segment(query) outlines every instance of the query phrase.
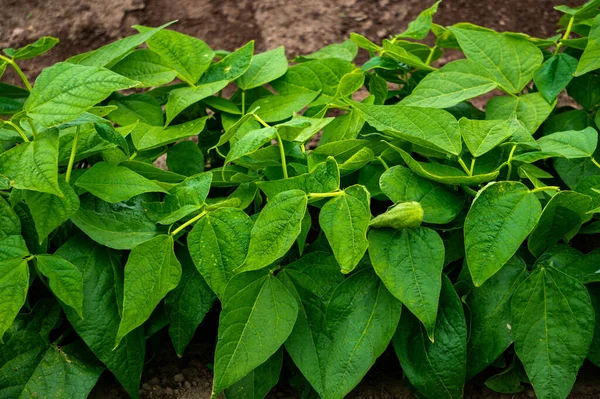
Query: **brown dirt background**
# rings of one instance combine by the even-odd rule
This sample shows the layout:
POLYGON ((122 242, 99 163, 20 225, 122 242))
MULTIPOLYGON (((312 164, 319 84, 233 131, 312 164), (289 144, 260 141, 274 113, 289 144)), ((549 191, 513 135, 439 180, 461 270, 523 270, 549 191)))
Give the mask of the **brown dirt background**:
MULTIPOLYGON (((345 40, 351 31, 360 33, 377 42, 383 38, 400 31, 425 8, 432 4, 434 0, 222 0, 103 0, 94 2, 83 0, 0 0, 0 48, 22 46, 44 35, 59 37, 62 43, 47 55, 23 63, 24 72, 33 78, 45 67, 81 52, 88 51, 135 32, 130 26, 137 24, 156 26, 172 20, 180 20, 173 28, 204 40, 214 49, 233 50, 254 38, 257 52, 284 45, 289 56, 312 52, 325 45, 345 40)), ((210 397, 212 373, 206 365, 212 362, 217 315, 213 310, 202 325, 182 360, 176 357, 165 332, 149 346, 146 370, 142 377, 141 398, 205 399, 210 397)), ((559 4, 580 5, 584 0, 444 0, 434 20, 442 26, 467 21, 504 31, 521 31, 537 37, 548 37, 554 35, 559 14, 552 7, 559 4)), ((414 397, 402 382, 402 372, 392 351, 387 350, 364 380, 348 397, 355 399, 401 399, 414 397)), ((597 369, 586 364, 570 398, 584 399, 600 398, 597 369)), ((521 399, 536 397, 530 387, 518 395, 499 395, 484 387, 482 378, 466 386, 465 398, 521 399)), ((92 399, 123 398, 128 397, 107 371, 91 394, 92 399)), ((297 398, 285 380, 270 393, 268 398, 297 398)), ((8 75, 8 80, 16 81, 14 76, 8 75)))

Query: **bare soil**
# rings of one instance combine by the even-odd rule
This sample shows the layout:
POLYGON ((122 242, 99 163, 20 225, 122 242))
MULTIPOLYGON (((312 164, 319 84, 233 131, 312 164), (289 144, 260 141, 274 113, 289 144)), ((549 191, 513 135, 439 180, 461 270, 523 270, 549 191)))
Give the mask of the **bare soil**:
MULTIPOLYGON (((289 56, 312 52, 325 45, 345 40, 352 31, 376 41, 402 30, 423 9, 432 4, 434 0, 197 0, 104 0, 100 1, 72 0, 0 0, 0 48, 22 46, 44 35, 58 36, 62 43, 47 55, 23 63, 24 70, 32 79, 45 67, 79 53, 88 51, 135 32, 130 26, 137 24, 157 26, 169 21, 179 20, 174 29, 204 39, 212 48, 232 50, 254 38, 257 52, 284 45, 289 56)), ((212 361, 218 316, 213 310, 202 324, 182 359, 177 358, 164 329, 149 341, 147 364, 142 380, 140 395, 142 399, 202 399, 210 397, 212 373, 209 367, 212 361)), ((554 35, 559 14, 552 7, 559 4, 578 5, 584 0, 444 0, 435 19, 437 23, 444 25, 467 21, 504 31, 521 31, 537 37, 548 37, 554 35)), ((402 381, 402 372, 392 351, 388 351, 379 360, 363 381, 348 397, 354 399, 401 399, 414 397, 402 381)), ((600 387, 597 368, 586 363, 570 398, 583 399, 600 398, 600 387)), ((517 399, 536 397, 529 386, 524 392, 514 395, 495 394, 483 385, 483 378, 467 384, 464 398, 517 399)), ((127 398, 126 394, 109 372, 105 372, 91 395, 92 399, 127 398)), ((298 398, 287 382, 290 373, 284 371, 280 381, 268 398, 298 398)), ((9 80, 17 81, 15 77, 8 75, 9 80)))

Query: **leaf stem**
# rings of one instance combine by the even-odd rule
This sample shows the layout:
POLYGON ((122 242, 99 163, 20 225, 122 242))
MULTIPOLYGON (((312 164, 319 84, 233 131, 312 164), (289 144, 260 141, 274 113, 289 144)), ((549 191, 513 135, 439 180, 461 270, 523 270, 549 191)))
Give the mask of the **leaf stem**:
POLYGON ((32 88, 32 87, 29 81, 26 76, 21 69, 16 63, 13 59, 0 55, 0 59, 10 65, 16 72, 20 77, 26 87, 27 90, 31 92, 32 88))
POLYGON ((432 61, 433 54, 434 54, 437 48, 437 46, 433 46, 430 50, 430 52, 425 62, 427 66, 431 66, 430 65, 432 61))
POLYGON ((184 223, 169 234, 172 236, 178 235, 177 234, 188 226, 196 222, 206 215, 207 211, 202 211, 202 212, 193 218, 184 223))
POLYGON ((241 108, 242 115, 245 115, 245 92, 243 89, 242 93, 242 97, 241 108))
POLYGON ((474 156, 471 161, 470 169, 470 173, 468 173, 472 176, 473 175, 476 159, 474 156))
POLYGON ((555 50, 553 54, 553 55, 557 55, 559 50, 563 44, 562 42, 563 40, 567 40, 570 35, 573 25, 575 17, 575 15, 571 15, 568 25, 566 29, 565 33, 556 46, 555 50))
POLYGON ((308 199, 326 198, 339 196, 344 194, 344 191, 340 190, 336 191, 327 193, 309 193, 308 195, 308 199))
POLYGON ((461 185, 460 187, 468 194, 473 197, 476 197, 477 193, 476 191, 465 185, 461 185))
POLYGON ((512 158, 517 147, 517 145, 513 145, 513 146, 509 154, 509 156, 507 162, 507 180, 510 180, 510 176, 512 172, 512 162, 511 164, 512 158))
POLYGON ((458 162, 463 169, 467 175, 471 176, 472 174, 470 170, 466 165, 460 156, 458 156, 458 162))
POLYGON ((388 164, 385 161, 381 156, 378 156, 377 158, 386 170, 390 169, 389 168, 388 164))
POLYGON ((0 191, 0 196, 4 196, 5 198, 9 198, 10 196, 10 194, 4 191, 0 191))
POLYGON ((77 126, 77 127, 73 141, 72 146, 70 157, 68 163, 67 169, 65 177, 65 180, 68 184, 70 181, 71 175, 74 163, 77 148, 80 130, 80 126, 77 126))
POLYGON ((27 142, 31 141, 27 138, 27 136, 23 131, 18 125, 11 121, 8 120, 3 122, 13 127, 18 133, 20 135, 24 142, 27 142))
POLYGON ((560 188, 557 186, 547 186, 543 187, 538 187, 533 189, 528 192, 532 193, 535 193, 545 191, 560 191, 560 188))
POLYGON ((34 123, 32 119, 30 118, 27 119, 29 125, 31 129, 34 140, 36 140, 38 135, 38 133, 34 123))
POLYGON ((593 164, 597 166, 599 169, 600 167, 600 163, 594 159, 593 155, 592 157, 590 157, 591 160, 593 164))
POLYGON ((288 175, 286 159, 285 153, 285 149, 283 145, 283 140, 282 140, 280 135, 276 129, 276 135, 280 153, 281 159, 284 178, 286 179, 289 177, 288 175))
POLYGON ((262 125, 267 128, 272 127, 268 124, 263 120, 258 115, 253 113, 254 118, 262 125))

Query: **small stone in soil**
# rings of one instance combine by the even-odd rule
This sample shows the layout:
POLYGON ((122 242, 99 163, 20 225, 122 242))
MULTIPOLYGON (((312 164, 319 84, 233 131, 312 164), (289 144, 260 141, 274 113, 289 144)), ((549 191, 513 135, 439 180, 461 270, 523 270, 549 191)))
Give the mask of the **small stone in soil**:
POLYGON ((185 380, 183 375, 181 374, 176 374, 174 377, 174 381, 180 383, 184 381, 185 380))
POLYGON ((165 390, 165 394, 168 395, 173 395, 173 393, 174 393, 172 389, 167 387, 165 390))

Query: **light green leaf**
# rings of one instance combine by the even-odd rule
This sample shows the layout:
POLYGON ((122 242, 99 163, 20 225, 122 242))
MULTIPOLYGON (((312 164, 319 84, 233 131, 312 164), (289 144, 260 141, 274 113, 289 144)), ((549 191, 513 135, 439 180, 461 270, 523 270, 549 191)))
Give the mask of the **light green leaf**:
POLYGON ((277 128, 271 127, 253 130, 248 132, 240 139, 233 144, 226 158, 226 163, 234 161, 244 156, 252 153, 256 151, 261 147, 275 138, 277 134, 277 128))
POLYGON ((285 53, 285 48, 282 46, 275 49, 258 54, 253 57, 250 66, 242 76, 236 80, 236 84, 243 90, 247 90, 264 85, 282 76, 288 70, 288 62, 285 53))
POLYGON ((0 303, 0 342, 3 342, 2 337, 12 324, 19 311, 25 302, 29 285, 29 269, 27 260, 23 259, 14 259, 0 262, 0 290, 2 291, 3 299, 0 303))
POLYGON ((519 285, 527 278, 528 274, 526 263, 516 254, 499 271, 480 287, 474 286, 468 269, 464 266, 459 277, 459 282, 468 284, 470 291, 463 300, 468 307, 470 314, 470 335, 467 344, 467 381, 484 370, 498 358, 512 343, 510 302, 514 293, 519 285))
POLYGON ((351 31, 350 36, 350 40, 351 40, 358 45, 357 46, 363 49, 367 50, 371 52, 377 52, 381 51, 381 47, 371 41, 365 37, 357 33, 351 31))
POLYGON ((36 255, 37 267, 42 274, 48 278, 50 289, 62 302, 71 307, 76 311, 80 318, 84 318, 83 313, 83 274, 75 265, 57 255, 42 254, 44 255, 36 255))
POLYGON ((211 308, 216 298, 214 294, 195 268, 187 251, 182 250, 179 257, 182 265, 182 276, 178 286, 172 291, 168 293, 165 299, 165 310, 169 320, 169 334, 178 356, 182 357, 185 349, 193 337, 197 327, 211 308))
POLYGON ((304 143, 312 138, 312 137, 336 119, 332 117, 326 118, 311 118, 298 115, 294 115, 291 120, 274 126, 277 128, 278 132, 283 140, 304 143))
POLYGON ((387 56, 398 62, 414 67, 425 70, 429 70, 432 71, 436 69, 426 64, 422 59, 408 51, 400 45, 398 45, 391 41, 384 38, 382 45, 383 45, 383 51, 379 54, 387 56))
POLYGON ((432 22, 432 18, 438 10, 438 6, 441 2, 441 0, 436 2, 430 7, 422 11, 417 17, 417 18, 409 23, 407 29, 402 33, 396 36, 398 38, 410 38, 418 40, 423 39, 427 36, 431 27, 432 22))
POLYGON ((118 107, 107 116, 115 123, 121 126, 131 125, 139 122, 145 124, 155 126, 162 126, 164 122, 163 112, 160 103, 153 97, 146 94, 132 94, 127 96, 115 95, 114 94, 109 104, 118 107))
POLYGON ((48 127, 55 126, 74 119, 90 109, 115 91, 127 89, 135 86, 139 83, 101 67, 78 65, 62 62, 43 70, 37 79, 29 97, 25 102, 24 109, 30 117, 43 126, 48 127))
POLYGON ((151 87, 164 85, 172 81, 177 77, 177 73, 166 59, 149 49, 140 49, 131 53, 112 67, 111 70, 121 75, 141 83, 140 87, 151 87))
POLYGON ((542 136, 537 142, 540 146, 542 152, 550 153, 570 159, 581 158, 590 158, 596 149, 598 141, 598 133, 592 126, 580 131, 569 131, 553 133, 549 135, 542 136))
POLYGON ((419 227, 423 220, 423 209, 419 202, 403 202, 390 207, 387 211, 373 218, 369 224, 369 227, 377 229, 378 228, 391 228, 395 229, 414 228, 419 227))
POLYGON ((449 113, 443 110, 417 107, 408 107, 396 105, 369 105, 352 101, 351 106, 360 113, 363 118, 378 131, 427 148, 448 153, 457 156, 461 150, 461 140, 456 119, 449 113))
POLYGON ((99 162, 85 172, 76 182, 76 186, 80 187, 107 202, 114 203, 125 201, 137 195, 149 192, 166 192, 162 187, 125 167, 105 162, 99 162))
POLYGON ((200 84, 196 86, 179 88, 171 91, 166 106, 166 125, 169 125, 177 115, 178 115, 188 107, 218 92, 228 85, 229 81, 227 80, 220 80, 209 83, 200 84))
POLYGON ((135 247, 129 255, 124 274, 123 312, 116 339, 116 348, 127 334, 142 324, 148 319, 159 302, 166 296, 168 292, 176 288, 180 280, 182 273, 181 265, 175 256, 173 237, 166 235, 160 235, 135 247))
POLYGON ((21 235, 6 235, 0 234, 0 262, 11 260, 19 258, 23 258, 29 255, 29 251, 26 243, 24 239, 21 235))
POLYGON ((66 242, 55 254, 63 258, 77 266, 83 275, 83 312, 86 318, 82 320, 72 308, 63 308, 70 323, 77 333, 94 353, 116 377, 132 398, 137 398, 139 394, 140 379, 144 363, 146 343, 143 328, 138 328, 127 335, 121 342, 118 348, 113 350, 115 338, 119 327, 123 297, 123 269, 118 252, 109 250, 104 247, 95 244, 80 234, 66 242))
MULTIPOLYGON (((154 34, 151 38, 146 41, 150 49, 158 54, 166 60, 177 73, 179 78, 191 85, 195 84, 210 65, 214 57, 214 53, 207 44, 203 41, 175 31, 164 29, 154 34)), ((150 32, 151 28, 140 26, 134 26, 140 33, 150 32)))
POLYGON ((470 176, 461 170, 445 164, 430 162, 428 163, 415 161, 412 156, 400 148, 390 145, 394 149, 399 152, 402 158, 414 174, 423 178, 447 185, 460 185, 458 184, 474 185, 495 180, 499 173, 498 170, 483 174, 478 174, 470 176))
POLYGON ((262 269, 284 256, 294 243, 301 231, 302 220, 306 211, 307 201, 307 195, 299 190, 289 190, 281 193, 272 198, 262 210, 259 215, 252 229, 248 253, 243 265, 237 268, 236 272, 262 269))
POLYGON ((358 111, 352 111, 334 118, 324 129, 319 144, 321 146, 331 142, 351 139, 355 139, 364 125, 365 122, 358 111))
POLYGON ((24 198, 27 204, 36 227, 40 243, 52 232, 75 214, 79 208, 80 203, 79 198, 71 186, 62 179, 59 179, 59 186, 64 196, 62 198, 52 194, 26 190, 24 193, 24 198))
POLYGON ((209 117, 210 116, 206 116, 179 124, 166 127, 158 126, 152 126, 141 123, 138 123, 131 133, 131 137, 134 144, 138 150, 149 150, 169 144, 185 138, 198 135, 204 128, 209 117))
POLYGON ((423 209, 423 221, 427 223, 442 224, 448 223, 454 219, 464 206, 464 197, 458 192, 450 189, 443 185, 421 177, 417 175, 407 168, 399 165, 392 167, 384 172, 380 177, 379 184, 383 193, 395 203, 400 203, 410 201, 418 201, 423 209))
POLYGON ((539 399, 554 398, 566 398, 571 390, 576 378, 577 372, 585 358, 591 343, 594 329, 594 312, 588 292, 579 281, 550 266, 537 268, 519 287, 512 298, 511 313, 513 322, 512 327, 516 353, 521 361, 539 399))
POLYGON ((371 270, 367 269, 356 273, 345 280, 333 293, 331 299, 328 303, 325 317, 327 326, 331 339, 331 343, 325 342, 319 344, 327 355, 326 365, 324 375, 324 390, 323 397, 334 399, 341 399, 351 391, 362 379, 378 358, 388 346, 397 327, 401 311, 401 303, 388 292, 383 284, 371 270))
POLYGON ((264 399, 279 380, 283 361, 283 351, 281 348, 265 362, 253 370, 240 380, 224 391, 224 395, 225 399, 264 399))
POLYGON ((253 57, 254 47, 254 41, 252 40, 240 48, 224 57, 219 62, 212 64, 206 72, 201 78, 198 83, 202 84, 225 80, 230 82, 235 80, 244 74, 249 69, 253 57))
POLYGON ((588 37, 588 41, 584 51, 580 58, 574 76, 580 76, 594 70, 600 68, 600 17, 598 14, 594 19, 588 37))
POLYGON ((146 216, 142 204, 145 196, 138 196, 124 202, 111 204, 91 195, 82 196, 80 207, 76 214, 70 220, 89 237, 100 244, 115 249, 131 249, 140 244, 153 238, 161 232, 157 226, 146 216))
POLYGON ((345 74, 341 79, 335 97, 338 98, 342 98, 350 96, 355 92, 360 89, 363 85, 365 80, 365 76, 363 72, 359 69, 358 69, 350 73, 345 74))
POLYGON ((264 97, 253 102, 249 109, 259 108, 255 113, 259 116, 266 122, 274 122, 289 118, 296 112, 300 111, 314 100, 317 96, 319 92, 303 92, 305 93, 300 93, 277 95, 264 97))
POLYGON ((200 273, 208 285, 218 296, 222 300, 228 282, 234 274, 234 270, 242 265, 247 255, 253 223, 249 216, 240 209, 232 208, 220 208, 207 214, 198 221, 187 237, 187 242, 191 257, 200 273))
POLYGON ((540 93, 530 93, 519 97, 507 96, 497 96, 492 98, 488 103, 486 107, 486 119, 491 120, 507 120, 512 118, 513 114, 516 114, 517 119, 524 125, 530 135, 536 132, 538 128, 546 119, 552 111, 554 104, 549 104, 540 93))
POLYGON ((58 178, 58 150, 59 144, 58 131, 55 129, 51 129, 39 134, 39 138, 31 142, 24 143, 0 154, 0 173, 8 178, 11 185, 15 188, 42 192, 62 197, 63 195, 60 189, 58 178))
POLYGON ((409 96, 405 97, 400 103, 406 106, 414 106, 436 108, 447 108, 455 105, 461 102, 484 94, 496 88, 498 84, 492 74, 482 66, 474 61, 464 59, 454 61, 429 74, 422 80, 419 83, 409 96))
POLYGON ((541 205, 535 194, 529 191, 527 187, 519 182, 504 181, 489 184, 478 193, 465 220, 464 228, 466 261, 475 286, 480 286, 502 268, 507 261, 513 256, 523 242, 534 228, 541 213, 541 205))
POLYGON ((21 235, 21 223, 19 218, 11 206, 4 198, 0 198, 0 237, 12 235, 21 235))
POLYGON ((280 281, 265 270, 239 274, 233 277, 225 290, 222 310, 220 315, 217 345, 215 352, 215 362, 213 388, 213 397, 239 380, 272 356, 285 341, 292 331, 297 317, 298 307, 295 299, 280 281))
POLYGON ((59 39, 54 37, 48 36, 44 36, 34 42, 16 50, 9 48, 3 50, 5 54, 14 59, 18 59, 23 60, 30 59, 36 57, 45 53, 51 49, 59 43, 59 39))
POLYGON ((500 86, 512 93, 518 93, 532 80, 534 72, 543 63, 543 56, 541 50, 528 41, 521 38, 505 34, 501 34, 490 30, 470 29, 466 25, 449 27, 449 29, 455 36, 460 46, 467 58, 480 64, 491 72, 500 86))
POLYGON ((285 179, 269 181, 261 181, 257 182, 257 186, 263 191, 268 198, 272 198, 282 192, 290 190, 301 190, 307 194, 314 193, 327 193, 339 189, 340 185, 340 177, 337 163, 333 157, 328 157, 326 162, 319 164, 311 172, 285 179))
POLYGON ((534 256, 538 257, 547 249, 558 242, 562 239, 567 242, 576 235, 583 223, 589 219, 586 213, 590 208, 593 200, 588 196, 572 191, 561 191, 552 197, 545 206, 535 228, 531 233, 528 239, 528 247, 530 251, 534 256))
POLYGON ((514 134, 515 128, 507 120, 472 120, 463 117, 459 121, 459 127, 461 135, 473 157, 480 157, 493 149, 514 134))
POLYGON ((129 54, 134 49, 148 40, 153 36, 164 28, 176 22, 173 21, 156 28, 147 28, 139 34, 126 37, 120 40, 116 41, 92 51, 86 53, 80 54, 66 60, 71 63, 89 66, 105 67, 110 68, 129 54))
POLYGON ((322 207, 319 217, 319 223, 330 245, 343 273, 350 273, 358 264, 364 255, 369 245, 366 235, 371 217, 370 208, 370 194, 362 185, 355 185, 347 188, 340 194, 331 199, 322 207))
POLYGON ((438 309, 438 304, 442 282, 441 278, 445 255, 444 243, 436 231, 426 228, 418 227, 413 229, 374 229, 369 232, 369 255, 375 271, 392 295, 399 299, 424 325, 430 340, 434 342, 434 331, 438 309))
POLYGON ((542 95, 549 103, 553 102, 560 92, 567 87, 572 78, 577 66, 577 59, 563 52, 553 56, 548 59, 544 63, 535 73, 533 78, 536 86, 542 95))
POLYGON ((332 58, 336 58, 350 62, 352 62, 356 56, 358 51, 357 45, 351 40, 347 40, 343 42, 331 44, 324 47, 311 54, 299 56, 294 58, 293 62, 304 62, 312 60, 318 60, 332 58))
POLYGON ((436 334, 436 341, 432 342, 428 339, 424 328, 418 320, 409 312, 403 312, 399 327, 393 339, 394 348, 399 359, 403 370, 410 382, 421 394, 431 398, 458 399, 463 397, 463 388, 465 380, 466 366, 467 327, 461 302, 449 279, 443 274, 440 298, 440 309, 435 328, 436 334))

